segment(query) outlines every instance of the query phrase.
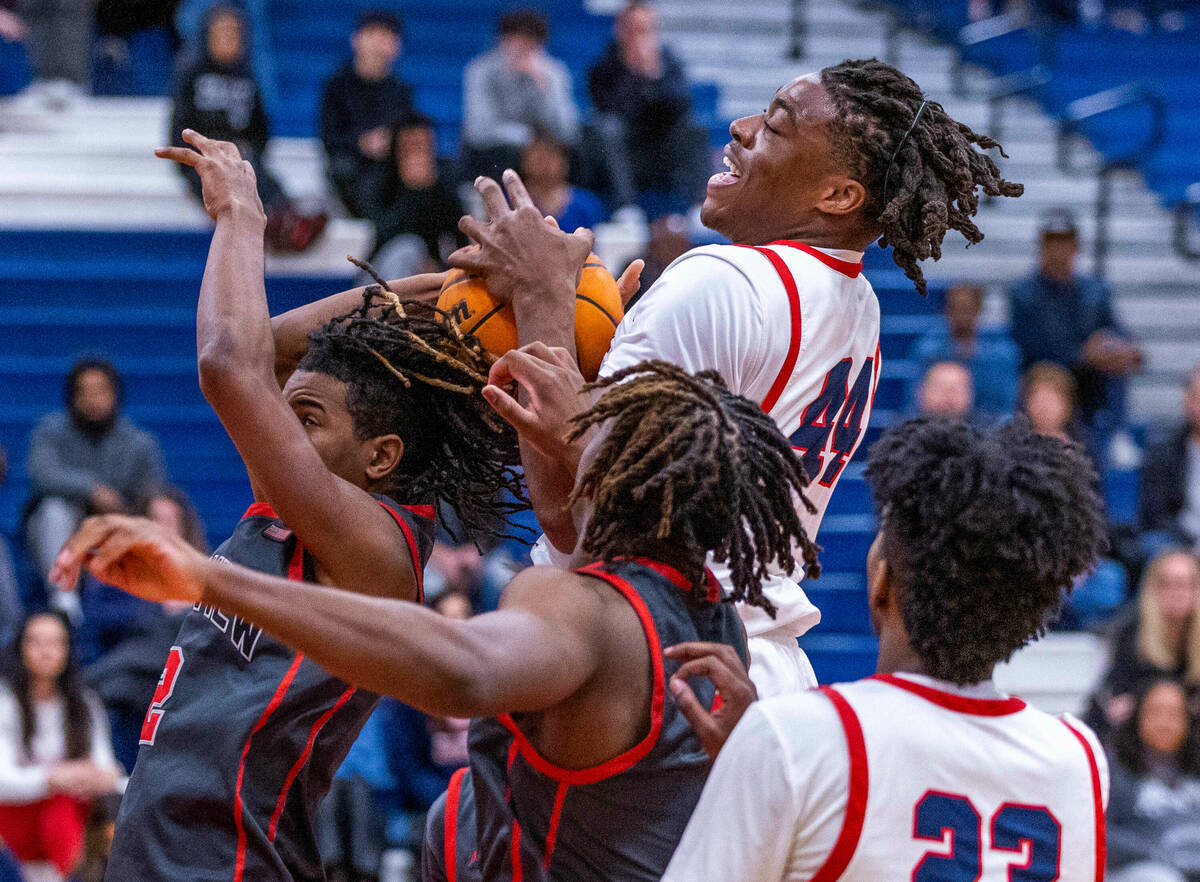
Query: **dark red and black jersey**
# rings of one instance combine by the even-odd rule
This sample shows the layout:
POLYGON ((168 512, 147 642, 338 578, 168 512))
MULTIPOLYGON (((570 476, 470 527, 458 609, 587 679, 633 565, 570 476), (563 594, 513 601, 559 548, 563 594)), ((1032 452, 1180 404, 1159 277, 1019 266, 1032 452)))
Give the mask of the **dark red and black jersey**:
MULTIPOLYGON (((663 648, 686 641, 708 641, 728 644, 748 663, 745 632, 733 604, 721 602, 721 587, 709 572, 709 602, 694 600, 688 581, 675 569, 647 559, 629 559, 607 568, 597 564, 577 571, 608 583, 632 605, 643 627, 652 665, 650 713, 644 737, 627 751, 592 769, 565 769, 542 757, 521 730, 521 719, 506 715, 471 722, 469 768, 456 773, 445 796, 430 813, 423 866, 425 882, 545 882, 549 880, 660 880, 701 794, 711 763, 694 732, 665 690, 679 663, 663 656, 663 648)), ((707 679, 692 682, 699 701, 711 708, 716 690, 707 679)))
MULTIPOLYGON (((246 620, 197 604, 185 619, 144 723, 139 755, 122 802, 106 878, 112 882, 290 882, 325 879, 312 825, 317 805, 380 696, 350 686, 246 620)), ((297 538, 265 503, 255 503, 213 557, 295 580, 314 580, 314 563, 297 538)), ((376 497, 398 525, 397 540, 407 544, 420 572, 432 549, 435 526, 431 506, 404 507, 387 498, 376 497)))

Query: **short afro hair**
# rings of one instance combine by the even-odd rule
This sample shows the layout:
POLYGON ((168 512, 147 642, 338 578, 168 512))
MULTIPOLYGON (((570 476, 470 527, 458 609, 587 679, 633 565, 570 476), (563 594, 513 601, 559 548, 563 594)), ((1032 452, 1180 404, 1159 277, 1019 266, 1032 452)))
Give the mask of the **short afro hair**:
POLYGON ((896 584, 899 605, 910 642, 930 676, 963 685, 989 679, 994 666, 1045 632, 1076 577, 1092 568, 1107 546, 1105 514, 1092 462, 1078 445, 1038 434, 1022 416, 996 429, 986 432, 963 422, 920 417, 892 429, 871 449, 866 473, 881 526, 884 555, 896 584))

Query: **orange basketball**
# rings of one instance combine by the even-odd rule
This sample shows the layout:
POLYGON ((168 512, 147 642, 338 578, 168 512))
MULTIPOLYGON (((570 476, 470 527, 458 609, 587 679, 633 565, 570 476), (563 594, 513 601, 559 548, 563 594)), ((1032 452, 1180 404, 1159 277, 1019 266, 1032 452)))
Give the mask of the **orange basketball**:
MULTIPOLYGON (((584 266, 576 294, 575 339, 581 373, 589 381, 594 380, 623 314, 619 291, 615 279, 596 255, 590 254, 584 266)), ((518 338, 513 307, 493 299, 487 290, 482 277, 456 269, 450 271, 439 296, 438 308, 455 316, 464 332, 475 335, 486 350, 498 356, 518 347, 518 338)))

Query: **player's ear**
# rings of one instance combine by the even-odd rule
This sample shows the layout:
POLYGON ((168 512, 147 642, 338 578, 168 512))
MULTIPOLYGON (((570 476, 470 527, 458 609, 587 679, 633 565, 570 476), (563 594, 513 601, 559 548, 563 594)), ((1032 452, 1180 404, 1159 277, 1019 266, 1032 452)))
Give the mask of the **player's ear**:
POLYGON ((894 588, 892 574, 886 558, 881 554, 875 554, 868 561, 867 581, 868 597, 868 606, 873 618, 887 611, 894 603, 894 588))
POLYGON ((403 456, 404 450, 404 442, 397 434, 389 434, 372 438, 369 442, 368 458, 366 468, 366 476, 369 481, 373 482, 384 478, 393 472, 398 466, 403 456))
POLYGON ((828 179, 822 197, 817 204, 817 208, 826 214, 839 215, 847 215, 858 211, 865 204, 867 195, 865 187, 858 181, 852 178, 844 176, 836 176, 828 179))

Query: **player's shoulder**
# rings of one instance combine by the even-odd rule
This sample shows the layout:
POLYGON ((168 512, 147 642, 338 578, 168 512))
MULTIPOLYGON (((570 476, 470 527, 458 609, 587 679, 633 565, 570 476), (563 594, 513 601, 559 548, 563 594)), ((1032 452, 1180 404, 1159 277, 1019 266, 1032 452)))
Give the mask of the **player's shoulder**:
POLYGON ((767 274, 776 275, 768 262, 753 249, 738 245, 726 244, 711 244, 692 248, 673 261, 663 273, 664 277, 672 273, 678 275, 682 273, 712 275, 736 280, 740 279, 752 287, 761 275, 767 274))

